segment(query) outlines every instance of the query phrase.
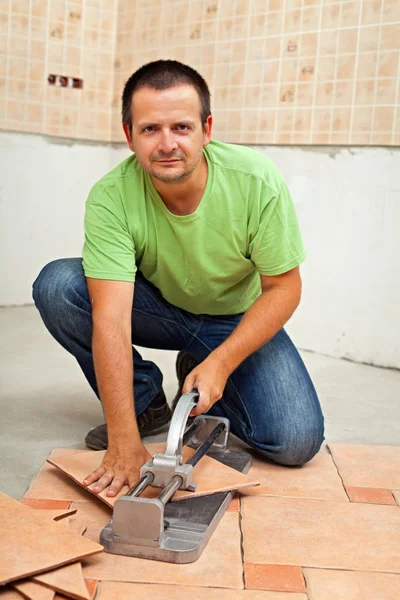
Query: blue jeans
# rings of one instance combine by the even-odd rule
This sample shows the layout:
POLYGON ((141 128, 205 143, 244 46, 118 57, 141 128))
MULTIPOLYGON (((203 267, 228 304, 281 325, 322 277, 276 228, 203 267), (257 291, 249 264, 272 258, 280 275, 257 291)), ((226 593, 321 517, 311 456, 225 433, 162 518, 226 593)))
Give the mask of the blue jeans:
MULTIPOLYGON (((324 421, 318 398, 309 375, 299 354, 285 331, 281 329, 268 343, 247 358, 229 377, 222 399, 215 404, 208 414, 229 418, 232 432, 266 457, 282 465, 301 465, 311 460, 318 451, 324 439, 324 421)), ((144 347, 171 350, 181 350, 202 361, 229 336, 241 319, 243 314, 215 316, 192 314, 169 303, 162 297, 158 289, 151 284, 138 271, 136 280, 132 316, 132 343, 144 347)), ((55 339, 76 358, 88 382, 99 398, 91 350, 92 328, 91 305, 80 258, 55 260, 44 267, 33 285, 33 298, 46 327, 55 339)), ((158 367, 152 362, 144 360, 133 346, 135 410, 137 415, 142 413, 161 390, 163 377, 158 367)))

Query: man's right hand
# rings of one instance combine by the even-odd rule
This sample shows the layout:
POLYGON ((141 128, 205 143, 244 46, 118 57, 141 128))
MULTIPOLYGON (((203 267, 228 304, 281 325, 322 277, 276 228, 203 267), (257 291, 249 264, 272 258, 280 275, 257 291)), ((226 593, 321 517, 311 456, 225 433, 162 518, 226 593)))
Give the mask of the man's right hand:
POLYGON ((100 467, 88 475, 82 483, 87 486, 97 482, 92 491, 97 494, 109 486, 106 495, 112 497, 118 494, 122 487, 126 484, 131 488, 140 478, 140 469, 144 463, 153 458, 142 443, 139 446, 124 448, 119 447, 111 448, 107 450, 100 467))

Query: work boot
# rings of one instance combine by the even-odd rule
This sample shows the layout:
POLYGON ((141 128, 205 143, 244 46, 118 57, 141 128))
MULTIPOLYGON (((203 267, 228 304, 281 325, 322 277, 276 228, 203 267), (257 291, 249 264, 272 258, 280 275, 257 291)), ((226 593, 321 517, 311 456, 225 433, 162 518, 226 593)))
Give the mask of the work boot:
MULTIPOLYGON (((162 429, 171 419, 172 413, 167 403, 163 389, 154 399, 145 411, 137 416, 137 421, 139 432, 142 437, 155 433, 162 429)), ((86 446, 93 450, 104 450, 108 448, 108 441, 107 424, 102 424, 90 430, 86 436, 85 441, 86 446)))
POLYGON ((178 381, 178 390, 176 395, 172 403, 172 412, 174 411, 177 403, 182 395, 182 389, 186 378, 189 373, 200 363, 197 359, 190 355, 180 351, 178 354, 176 361, 176 373, 178 381))

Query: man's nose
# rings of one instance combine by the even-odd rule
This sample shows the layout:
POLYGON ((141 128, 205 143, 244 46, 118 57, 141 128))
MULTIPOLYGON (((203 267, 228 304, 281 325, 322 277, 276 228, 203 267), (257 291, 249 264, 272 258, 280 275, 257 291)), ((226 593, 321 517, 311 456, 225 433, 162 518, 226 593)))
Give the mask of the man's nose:
POLYGON ((175 137, 172 131, 167 129, 161 131, 161 137, 159 141, 159 148, 163 153, 168 154, 177 148, 177 145, 175 137))

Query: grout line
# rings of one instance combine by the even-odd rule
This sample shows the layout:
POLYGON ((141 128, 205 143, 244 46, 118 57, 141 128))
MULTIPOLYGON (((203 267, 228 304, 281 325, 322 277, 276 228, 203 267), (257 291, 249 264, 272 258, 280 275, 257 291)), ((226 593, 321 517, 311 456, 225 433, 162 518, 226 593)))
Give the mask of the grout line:
POLYGON ((322 19, 322 5, 319 6, 318 28, 317 32, 317 48, 316 53, 313 86, 311 106, 310 133, 311 132, 309 143, 311 146, 314 142, 315 131, 314 127, 316 107, 316 103, 317 81, 319 81, 319 62, 322 57, 320 54, 321 31, 322 19))
POLYGON ((242 522, 243 518, 242 513, 242 498, 238 495, 237 495, 239 506, 238 522, 240 533, 240 546, 242 566, 242 577, 243 589, 246 589, 245 568, 244 567, 245 562, 244 559, 244 538, 242 526, 242 522))
MULTIPOLYGON (((383 13, 384 7, 384 0, 381 0, 381 7, 378 38, 376 57, 375 74, 374 78, 375 82, 373 96, 372 109, 372 113, 370 125, 369 140, 369 144, 372 144, 374 136, 374 130, 375 114, 377 93, 378 83, 377 84, 379 70, 380 58, 380 53, 382 34, 383 13)), ((392 132, 394 129, 394 123, 392 123, 392 132)))
MULTIPOLYGON (((283 0, 283 5, 282 10, 283 14, 282 18, 280 36, 270 36, 273 37, 279 37, 280 39, 279 62, 277 80, 277 89, 275 103, 275 108, 284 108, 280 106, 280 85, 282 74, 282 70, 284 55, 285 26, 286 0, 283 0)), ((277 144, 277 135, 278 127, 280 127, 279 120, 276 115, 275 120, 275 125, 273 133, 272 143, 277 144)))
POLYGON ((333 452, 332 454, 331 450, 328 443, 326 446, 328 450, 331 457, 333 463, 337 471, 337 473, 340 479, 344 490, 347 497, 348 497, 349 503, 351 503, 351 500, 347 492, 346 487, 343 481, 343 479, 339 471, 338 465, 336 463, 334 459, 333 452))
POLYGON ((348 131, 347 145, 351 145, 353 132, 354 113, 357 84, 357 75, 359 59, 360 35, 362 16, 362 11, 363 7, 362 2, 360 2, 359 9, 358 21, 357 30, 357 37, 355 57, 355 64, 354 71, 355 75, 353 79, 353 83, 352 98, 350 114, 350 121, 348 131))

